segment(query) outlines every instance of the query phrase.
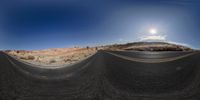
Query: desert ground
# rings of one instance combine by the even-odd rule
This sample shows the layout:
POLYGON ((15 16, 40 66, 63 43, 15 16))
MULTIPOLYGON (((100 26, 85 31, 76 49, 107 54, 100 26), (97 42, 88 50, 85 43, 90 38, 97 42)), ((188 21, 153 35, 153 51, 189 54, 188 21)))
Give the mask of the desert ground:
POLYGON ((99 50, 103 50, 120 51, 126 50, 133 51, 154 51, 152 52, 161 51, 190 51, 194 50, 190 48, 185 46, 174 44, 162 42, 133 42, 135 43, 120 44, 116 44, 103 46, 89 47, 82 47, 64 48, 58 48, 42 50, 29 50, 31 51, 23 50, 9 50, 3 51, 10 55, 25 62, 37 65, 46 66, 61 66, 66 65, 73 64, 86 58, 94 54, 99 50))

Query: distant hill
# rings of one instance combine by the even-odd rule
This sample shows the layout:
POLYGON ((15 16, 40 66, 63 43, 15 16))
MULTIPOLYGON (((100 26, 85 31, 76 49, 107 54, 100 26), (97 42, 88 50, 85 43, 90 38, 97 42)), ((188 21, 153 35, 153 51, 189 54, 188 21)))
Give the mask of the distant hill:
POLYGON ((119 44, 111 45, 107 46, 107 50, 125 50, 140 51, 192 51, 194 50, 186 46, 176 44, 164 42, 134 42, 132 43, 123 44, 119 44))

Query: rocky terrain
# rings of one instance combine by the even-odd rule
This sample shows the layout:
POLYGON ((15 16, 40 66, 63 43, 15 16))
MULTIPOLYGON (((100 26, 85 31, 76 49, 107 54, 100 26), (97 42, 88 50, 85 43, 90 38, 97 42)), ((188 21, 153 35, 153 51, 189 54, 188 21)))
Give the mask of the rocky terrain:
POLYGON ((21 50, 6 50, 5 52, 17 58, 29 63, 38 65, 47 66, 61 66, 67 64, 72 64, 84 59, 94 54, 99 50, 110 50, 121 51, 125 50, 136 51, 190 51, 194 50, 188 47, 175 44, 168 43, 162 42, 133 42, 135 43, 119 44, 109 45, 103 46, 91 47, 79 48, 81 47, 67 48, 61 48, 42 50, 35 50, 31 51, 21 50))

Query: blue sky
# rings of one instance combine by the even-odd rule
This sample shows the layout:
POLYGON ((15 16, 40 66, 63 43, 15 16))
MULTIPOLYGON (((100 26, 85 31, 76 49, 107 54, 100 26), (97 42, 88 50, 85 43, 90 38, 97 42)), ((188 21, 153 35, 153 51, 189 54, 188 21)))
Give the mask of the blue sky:
POLYGON ((74 1, 68 0, 64 1, 60 0, 36 0, 32 1, 22 0, 15 1, 10 0, 9 2, 3 1, 0 2, 0 49, 17 49, 34 50, 50 48, 71 47, 75 46, 100 45, 116 43, 124 43, 128 42, 139 41, 143 39, 141 38, 148 37, 148 38, 153 34, 149 34, 149 29, 153 28, 157 30, 157 37, 162 37, 163 36, 166 41, 181 43, 186 44, 192 47, 196 48, 200 48, 200 12, 200 2, 197 0, 149 0, 114 0, 116 1, 109 0, 105 1, 101 0, 72 0, 74 1))

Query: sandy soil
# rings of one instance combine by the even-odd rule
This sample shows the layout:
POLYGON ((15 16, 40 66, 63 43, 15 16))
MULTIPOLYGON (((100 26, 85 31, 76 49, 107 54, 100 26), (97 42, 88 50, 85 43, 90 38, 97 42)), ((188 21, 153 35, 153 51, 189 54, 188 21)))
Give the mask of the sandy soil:
POLYGON ((16 57, 17 58, 27 62, 30 63, 37 65, 48 66, 61 66, 67 64, 72 64, 76 62, 84 59, 85 58, 89 57, 89 56, 94 54, 98 51, 94 48, 61 48, 57 49, 51 49, 43 50, 33 51, 17 50, 6 52, 9 54, 16 57))

